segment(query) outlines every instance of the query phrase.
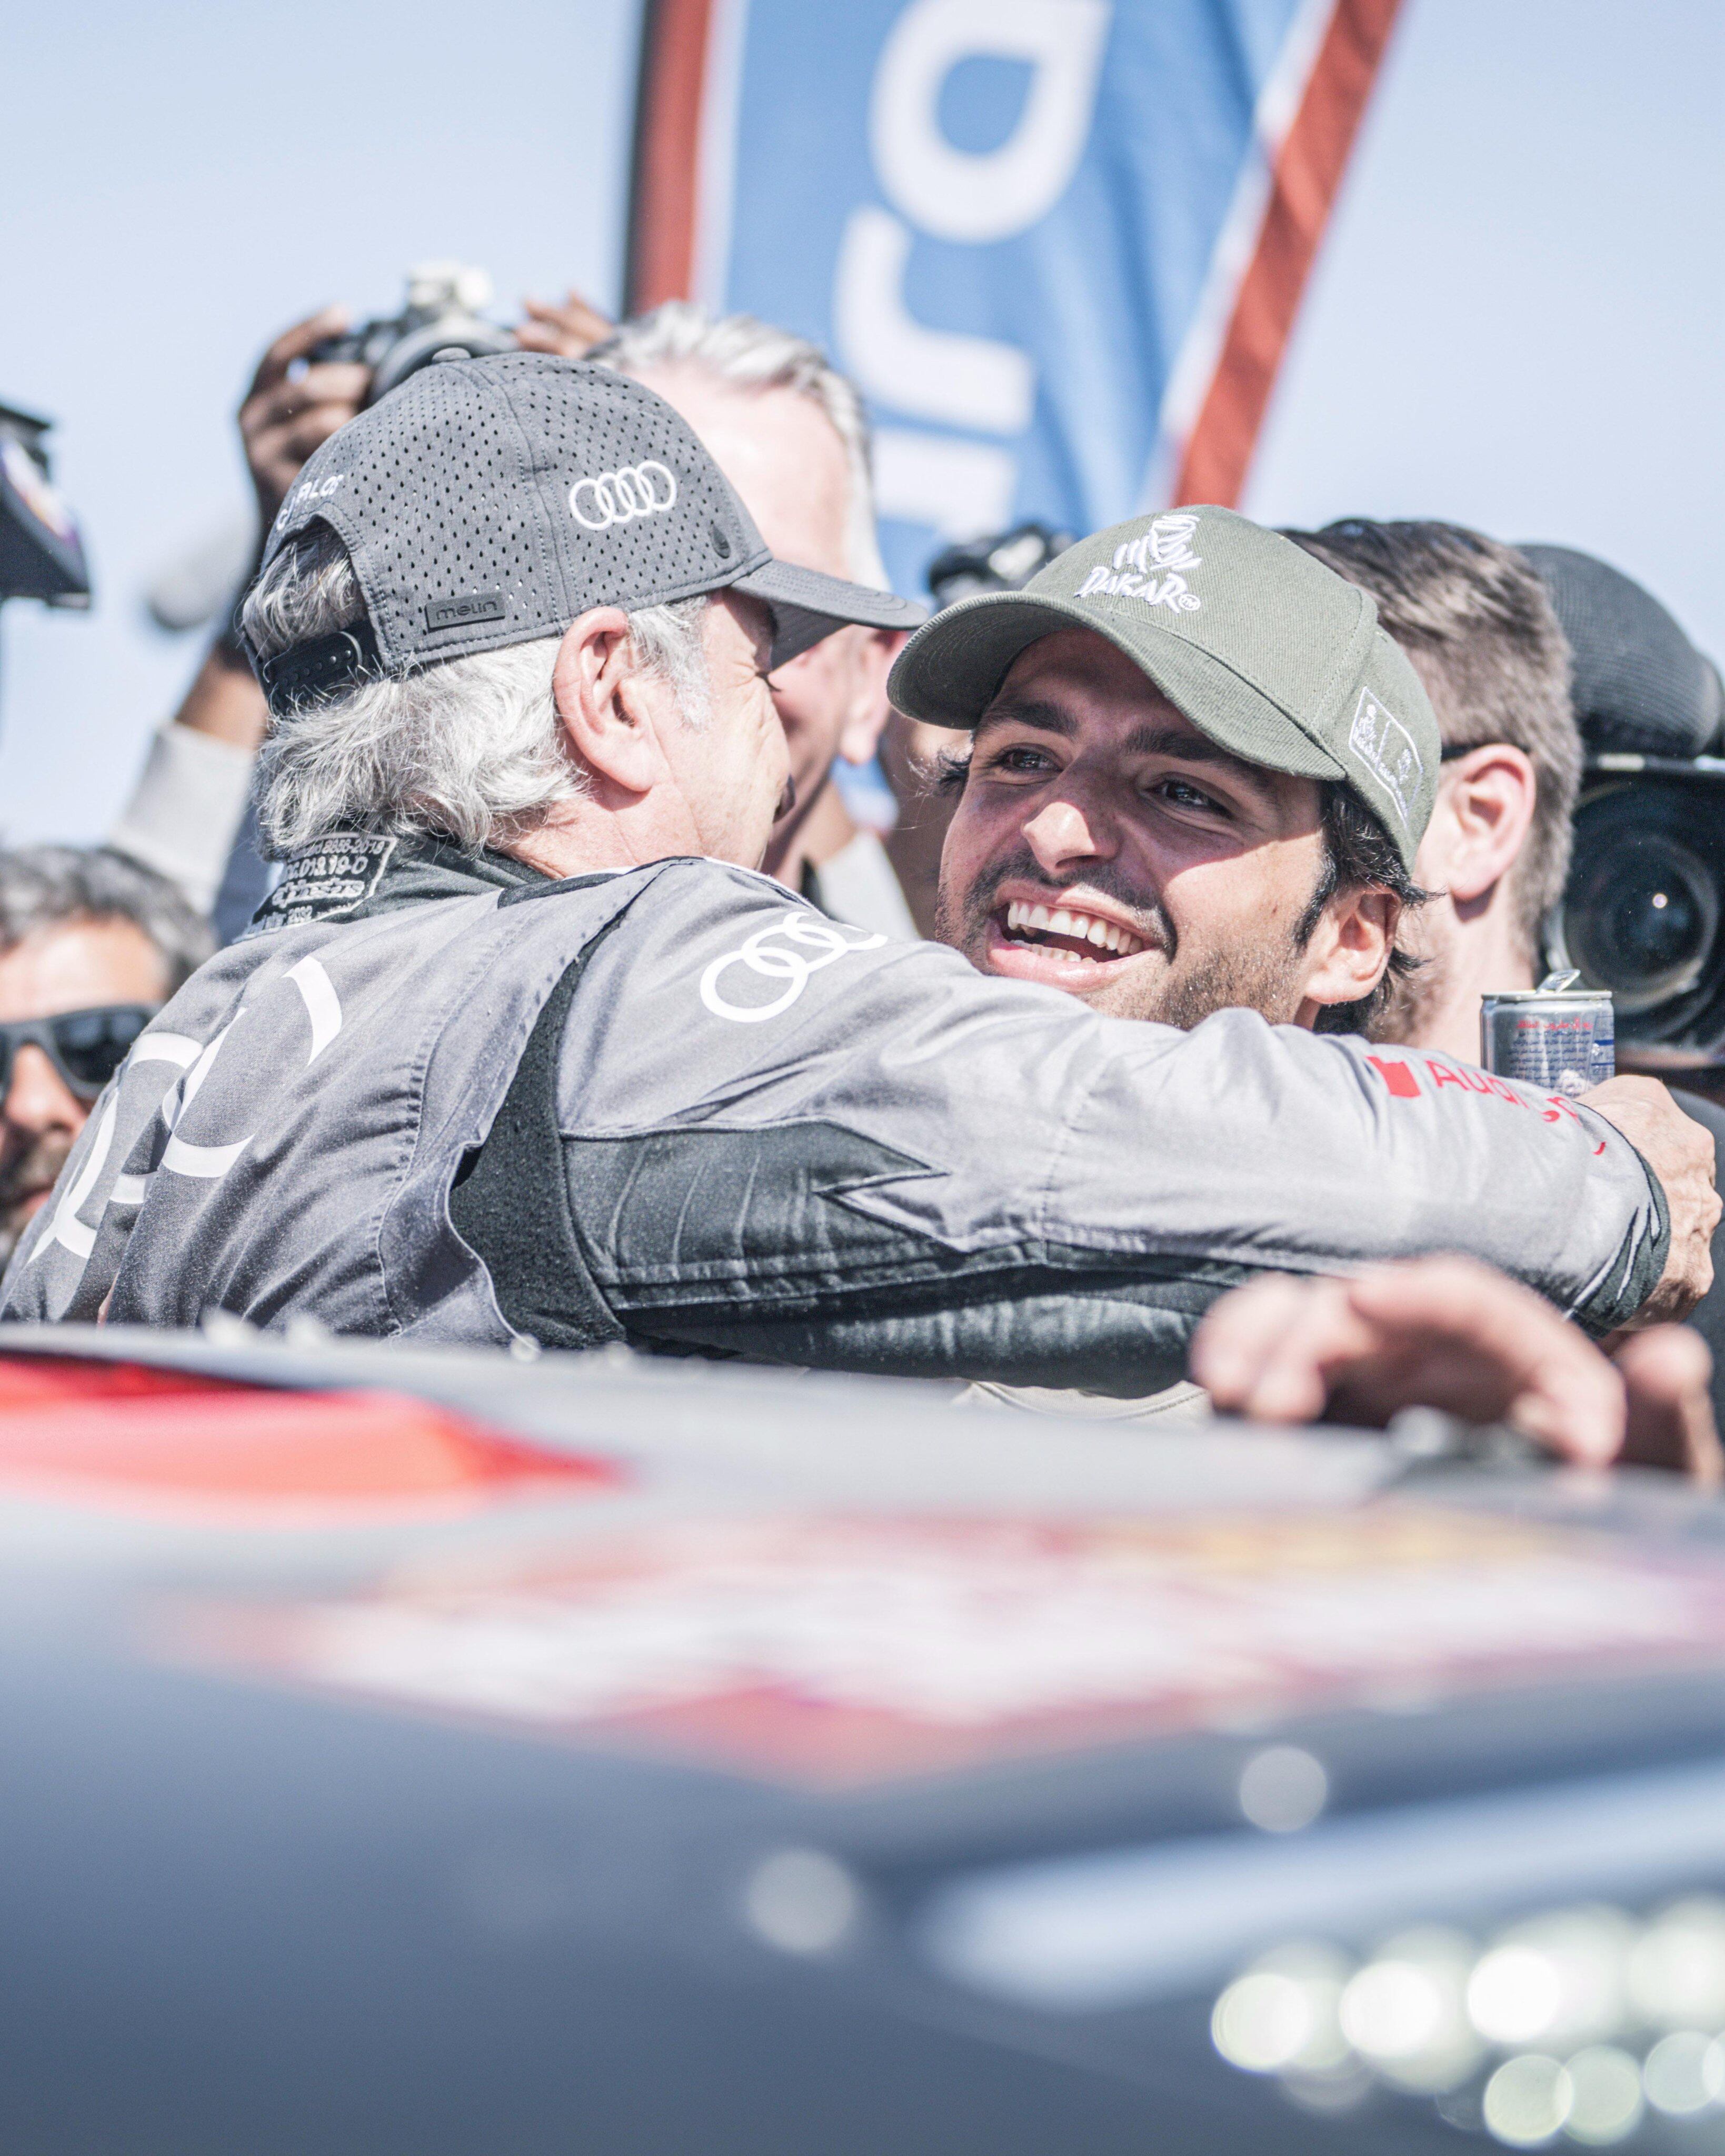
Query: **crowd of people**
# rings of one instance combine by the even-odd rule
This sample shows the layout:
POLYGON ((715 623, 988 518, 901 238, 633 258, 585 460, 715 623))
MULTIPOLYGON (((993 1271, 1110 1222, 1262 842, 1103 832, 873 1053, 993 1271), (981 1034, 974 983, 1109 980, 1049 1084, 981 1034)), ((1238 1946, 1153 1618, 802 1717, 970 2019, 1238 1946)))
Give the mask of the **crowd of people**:
POLYGON ((675 302, 615 327, 578 299, 531 311, 514 353, 426 367, 372 405, 364 367, 315 356, 337 318, 315 316, 270 346, 239 418, 259 506, 259 559, 105 846, 0 855, 0 1211, 6 1318, 193 1325, 207 1312, 418 1339, 700 1353, 937 1380, 968 1407, 1158 1419, 1216 1412, 1383 1424, 1410 1404, 1511 1424, 1574 1460, 1640 1460, 1717 1477, 1710 1355, 1717 1111, 1645 1078, 1618 1078, 1576 1099, 1519 1086, 1477 1066, 1481 995, 1536 985, 1544 921, 1564 886, 1583 758, 1571 684, 1589 621, 1564 618, 1564 558, 1431 520, 1275 533, 1219 507, 1178 507, 1078 539, 1029 578, 925 613, 891 593, 878 551, 862 400, 817 349, 783 329, 675 302), (886 833, 855 820, 834 770, 880 761, 899 803, 886 833))

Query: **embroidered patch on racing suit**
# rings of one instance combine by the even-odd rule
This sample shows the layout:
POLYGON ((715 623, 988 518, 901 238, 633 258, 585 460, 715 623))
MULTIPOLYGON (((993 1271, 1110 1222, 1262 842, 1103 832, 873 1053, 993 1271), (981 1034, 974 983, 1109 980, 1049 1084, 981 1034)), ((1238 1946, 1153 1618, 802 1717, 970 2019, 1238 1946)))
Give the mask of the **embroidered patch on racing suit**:
POLYGON ((348 916, 374 894, 399 841, 395 836, 371 834, 342 834, 305 843, 285 856, 283 876, 259 908, 241 940, 279 929, 348 916))

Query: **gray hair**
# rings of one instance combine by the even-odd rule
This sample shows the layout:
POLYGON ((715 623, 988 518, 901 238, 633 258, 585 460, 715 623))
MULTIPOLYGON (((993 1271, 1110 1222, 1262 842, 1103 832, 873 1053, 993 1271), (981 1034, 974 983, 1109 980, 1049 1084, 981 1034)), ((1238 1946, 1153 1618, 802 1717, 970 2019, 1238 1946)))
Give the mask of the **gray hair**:
POLYGON ((818 403, 840 439, 849 467, 846 550, 851 578, 881 590, 891 588, 879 547, 875 521, 870 427, 860 393, 813 342, 742 313, 716 318, 698 304, 674 299, 623 325, 588 357, 631 376, 649 368, 685 365, 698 367, 720 382, 747 393, 787 388, 818 403))
MULTIPOLYGON (((587 791, 587 775, 569 754, 552 686, 559 638, 547 637, 442 661, 399 678, 378 679, 274 722, 259 755, 257 788, 259 825, 269 850, 278 855, 340 829, 446 834, 470 851, 507 842, 536 826, 556 804, 587 791)), ((365 617, 365 603, 345 545, 321 524, 284 547, 245 599, 240 620, 247 641, 261 659, 352 626, 365 617)), ((629 630, 639 664, 670 681, 685 723, 704 724, 711 706, 703 630, 708 596, 631 611, 629 630)))
POLYGON ((209 926, 167 879, 113 850, 59 845, 40 845, 0 851, 0 949, 9 949, 43 929, 87 922, 126 921, 138 929, 155 947, 162 964, 167 993, 172 996, 211 954, 215 944, 209 926))

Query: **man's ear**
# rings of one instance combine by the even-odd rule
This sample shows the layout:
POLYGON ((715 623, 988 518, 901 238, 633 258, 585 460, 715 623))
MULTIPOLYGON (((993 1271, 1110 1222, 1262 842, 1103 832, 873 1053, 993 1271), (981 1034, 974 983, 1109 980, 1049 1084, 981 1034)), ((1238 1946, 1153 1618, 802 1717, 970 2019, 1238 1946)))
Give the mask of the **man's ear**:
POLYGON ((1402 911, 1401 901, 1392 893, 1379 888, 1367 888, 1339 894, 1327 905, 1307 947, 1314 963, 1307 978, 1298 1022, 1310 1026, 1321 1008, 1362 999, 1377 987, 1389 965, 1402 911))
POLYGON ((572 757, 591 774, 601 798, 608 788, 624 796, 638 798, 649 792, 663 771, 650 696, 634 653, 626 613, 614 606, 586 611, 571 625, 562 639, 554 667, 552 689, 557 714, 572 757))
POLYGON ((1503 743, 1487 743, 1450 760, 1445 764, 1435 822, 1442 822, 1442 858, 1435 881, 1459 907, 1485 898, 1511 870, 1522 847, 1537 806, 1537 778, 1530 758, 1519 748, 1503 743))
POLYGON ((845 720, 839 737, 838 752, 847 762, 859 766, 868 763, 875 753, 890 713, 886 685, 892 665, 906 639, 906 632, 855 628, 850 632, 853 641, 850 687, 845 720))

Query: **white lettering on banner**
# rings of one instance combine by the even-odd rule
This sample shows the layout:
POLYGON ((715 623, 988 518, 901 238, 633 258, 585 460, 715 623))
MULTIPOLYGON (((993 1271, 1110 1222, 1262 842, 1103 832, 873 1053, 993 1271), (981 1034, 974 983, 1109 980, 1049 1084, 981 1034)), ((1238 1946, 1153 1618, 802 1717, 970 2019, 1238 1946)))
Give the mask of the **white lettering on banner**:
POLYGON ((911 318, 903 300, 903 278, 912 234, 899 219, 878 208, 860 208, 851 213, 841 241, 834 296, 834 333, 849 368, 871 398, 918 417, 1014 436, 1028 428, 1034 408, 1034 372, 1029 357, 1015 346, 995 340, 927 327, 911 318))
POLYGON ((802 911, 788 911, 750 935, 741 947, 712 961, 702 973, 699 989, 703 1005, 716 1016, 742 1024, 760 1022, 778 1015, 798 1000, 812 973, 847 955, 880 947, 889 940, 880 933, 865 934, 802 911), (739 965, 760 978, 788 983, 773 1000, 757 1005, 732 1004, 720 992, 719 983, 731 968, 739 965), (783 947, 773 939, 782 939, 792 947, 783 947))
MULTIPOLYGON (((843 364, 874 401, 913 419, 1016 438, 1028 431, 1034 412, 1036 373, 1029 356, 1014 342, 920 323, 906 303, 905 274, 916 233, 966 244, 989 244, 1026 230, 1046 216, 1069 187, 1087 142, 1112 9, 1110 0, 911 0, 891 28, 876 68, 870 102, 870 147, 880 188, 901 216, 875 205, 858 206, 848 218, 835 264, 834 332, 843 364), (963 150, 946 136, 940 121, 940 96, 954 68, 974 58, 1026 62, 1032 71, 1022 110, 1007 140, 985 152, 963 150)), ((927 524, 948 536, 968 536, 1008 521, 1017 484, 1017 459, 1010 451, 973 443, 952 443, 952 454, 903 485, 881 485, 880 512, 927 524)))
POLYGON ((1050 211, 1071 181, 1088 136, 1111 11, 1107 0, 914 0, 893 25, 875 74, 870 110, 870 140, 875 168, 888 198, 920 228, 938 238, 973 244, 995 242, 1030 228, 1050 211), (942 88, 956 64, 976 56, 1028 62, 1033 73, 1021 115, 1008 140, 984 153, 960 150, 943 132, 937 111, 942 88))
POLYGON ((1017 475, 1016 460, 1009 451, 993 444, 902 429, 883 428, 875 434, 873 445, 876 511, 880 516, 927 525, 948 539, 968 539, 978 533, 999 531, 1010 521, 1017 475))

